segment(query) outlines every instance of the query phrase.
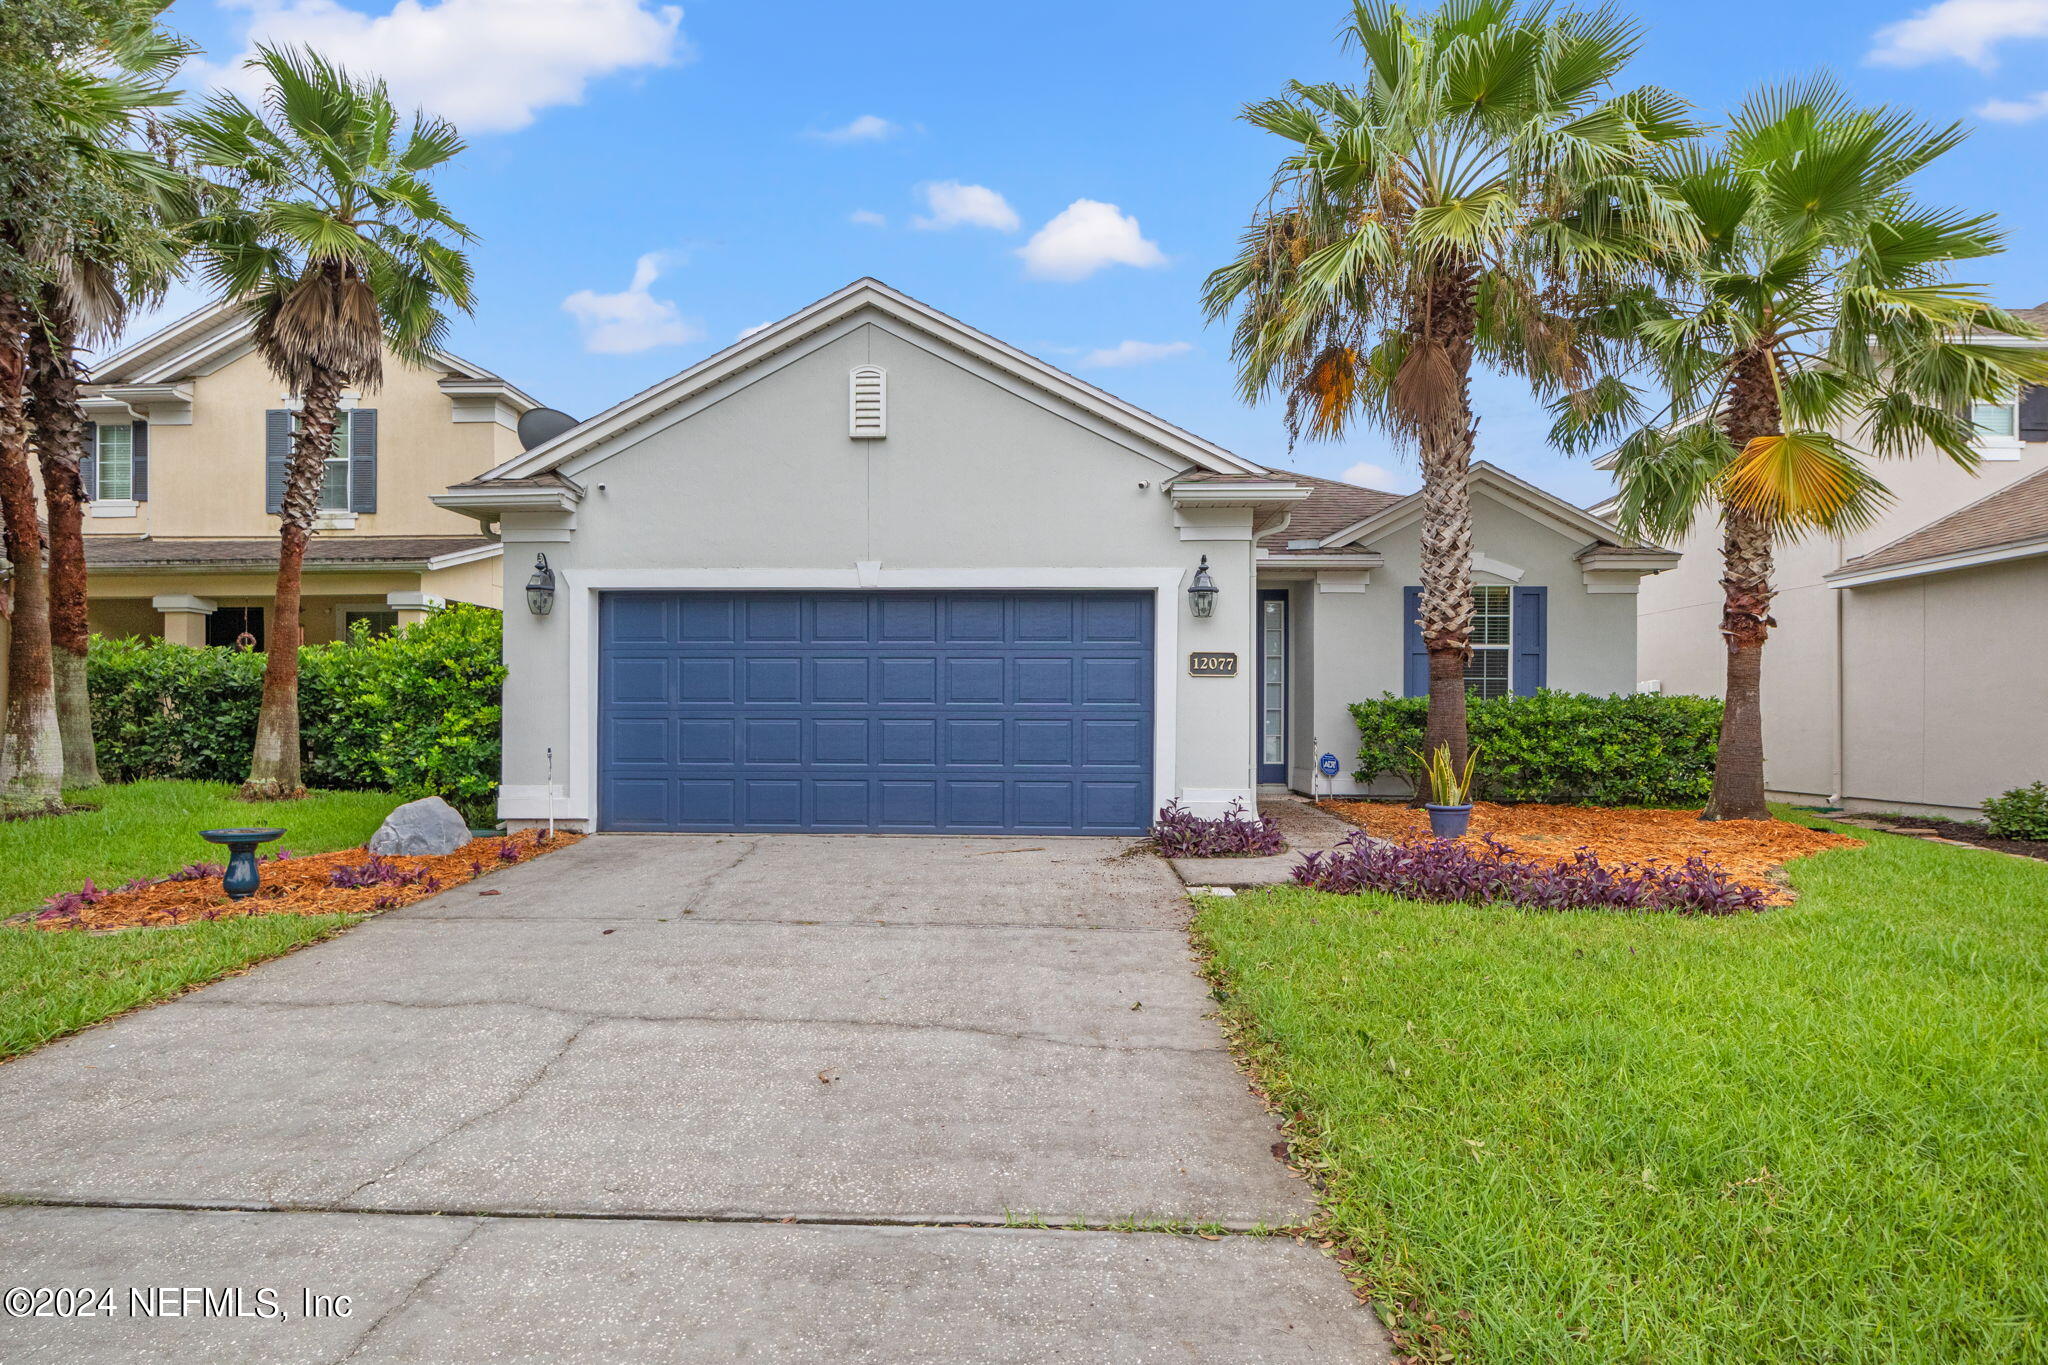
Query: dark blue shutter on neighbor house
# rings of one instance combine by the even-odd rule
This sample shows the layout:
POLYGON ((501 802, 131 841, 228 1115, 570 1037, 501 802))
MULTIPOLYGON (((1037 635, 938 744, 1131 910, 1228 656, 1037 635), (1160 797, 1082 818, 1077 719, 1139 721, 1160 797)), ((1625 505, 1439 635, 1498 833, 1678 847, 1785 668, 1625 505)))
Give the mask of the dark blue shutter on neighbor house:
POLYGON ((85 448, 80 467, 80 475, 85 498, 88 502, 97 498, 97 476, 98 424, 89 422, 86 428, 85 448))
POLYGON ((1531 695, 1547 686, 1547 588, 1538 586, 1513 588, 1512 636, 1514 655, 1512 663, 1511 690, 1517 696, 1531 695))
POLYGON ((357 408, 350 419, 350 511, 358 513, 375 513, 377 509, 377 450, 378 446, 377 411, 357 408))
POLYGON ((267 410, 265 420, 265 507, 269 515, 281 514, 287 477, 292 439, 292 413, 287 410, 267 410))
POLYGON ((143 419, 132 422, 131 459, 131 500, 138 502, 149 501, 149 423, 143 419))
POLYGON ((2030 385, 2023 390, 2018 409, 2018 429, 2021 440, 2025 442, 2039 442, 2048 441, 2048 386, 2030 385))

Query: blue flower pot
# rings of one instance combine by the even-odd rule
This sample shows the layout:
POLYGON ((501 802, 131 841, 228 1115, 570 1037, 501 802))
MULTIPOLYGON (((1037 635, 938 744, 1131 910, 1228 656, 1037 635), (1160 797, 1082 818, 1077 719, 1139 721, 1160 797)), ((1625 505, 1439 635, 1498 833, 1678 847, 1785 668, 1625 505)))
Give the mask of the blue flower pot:
POLYGON ((1456 838, 1466 834, 1473 806, 1469 803, 1461 805, 1447 805, 1425 804, 1433 835, 1439 838, 1456 838))

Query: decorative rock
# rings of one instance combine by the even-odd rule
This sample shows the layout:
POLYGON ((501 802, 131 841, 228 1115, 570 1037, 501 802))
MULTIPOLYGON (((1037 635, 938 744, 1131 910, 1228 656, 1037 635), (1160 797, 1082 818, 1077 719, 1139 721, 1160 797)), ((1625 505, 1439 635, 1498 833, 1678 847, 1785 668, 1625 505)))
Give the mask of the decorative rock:
POLYGON ((438 856, 452 853, 470 842, 471 836, 466 819, 440 797, 429 797, 402 805, 393 810, 369 841, 369 853, 385 856, 438 856))

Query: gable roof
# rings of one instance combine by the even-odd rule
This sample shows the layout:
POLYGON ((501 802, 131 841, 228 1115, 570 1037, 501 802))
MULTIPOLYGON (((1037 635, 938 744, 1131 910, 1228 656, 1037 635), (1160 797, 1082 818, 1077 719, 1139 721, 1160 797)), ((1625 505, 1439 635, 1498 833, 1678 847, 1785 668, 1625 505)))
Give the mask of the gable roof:
POLYGON ((2048 553, 2048 470, 2042 470, 1957 510, 1870 552, 1850 559, 1826 578, 1840 586, 1931 573, 2009 558, 2048 553))
MULTIPOLYGON (((140 385, 164 383, 189 378, 252 342, 256 323, 236 300, 218 300, 161 327, 91 366, 87 382, 94 385, 140 385)), ((539 405, 512 386, 499 375, 447 351, 434 351, 434 362, 458 378, 503 383, 530 407, 539 405)))
POLYGON ((731 345, 482 475, 476 483, 528 477, 555 469, 716 388, 736 380, 757 367, 781 363, 793 346, 869 310, 968 354, 1022 384, 1079 409, 1143 442, 1212 472, 1267 475, 1262 467, 873 279, 864 277, 731 345))
MULTIPOLYGON (((1581 536, 1593 547, 1636 550, 1655 555, 1676 553, 1632 541, 1610 522, 1484 460, 1473 462, 1467 486, 1485 491, 1567 536, 1581 536)), ((1418 519, 1423 513, 1423 494, 1419 491, 1405 496, 1377 493, 1381 505, 1372 506, 1363 499, 1354 500, 1362 514, 1324 533, 1320 542, 1323 552, 1346 545, 1360 543, 1418 519)), ((1289 533, 1305 525, 1301 512, 1317 501, 1313 498, 1297 510, 1289 533)))

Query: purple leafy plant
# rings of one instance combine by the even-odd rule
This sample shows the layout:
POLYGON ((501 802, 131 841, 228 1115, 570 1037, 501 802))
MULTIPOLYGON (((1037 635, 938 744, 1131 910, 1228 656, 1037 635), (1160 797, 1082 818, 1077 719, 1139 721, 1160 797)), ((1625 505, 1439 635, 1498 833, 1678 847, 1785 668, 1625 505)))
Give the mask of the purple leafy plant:
POLYGON ((440 883, 424 869, 403 869, 382 856, 374 854, 363 864, 333 868, 327 881, 330 887, 356 889, 385 885, 399 887, 426 886, 430 889, 437 889, 440 883))
POLYGON ((1193 858, 1266 856, 1284 852, 1285 845, 1278 824, 1270 817, 1249 817, 1242 799, 1233 801, 1221 816, 1212 818, 1197 817, 1174 800, 1161 810, 1151 833, 1163 856, 1193 858))
POLYGON ((1342 894, 1379 891, 1425 901, 1480 904, 1506 904, 1541 910, 1604 909, 1654 911, 1693 915, 1727 915, 1763 909, 1766 893, 1730 878, 1725 872, 1695 855, 1676 868, 1628 863, 1604 866, 1592 852, 1582 848, 1566 863, 1537 862, 1516 857, 1507 846, 1487 835, 1477 851, 1455 840, 1427 838, 1391 843, 1358 833, 1333 850, 1306 853, 1292 875, 1299 885, 1342 894))
POLYGON ((110 893, 98 888, 91 879, 87 878, 79 890, 50 898, 36 916, 37 922, 47 922, 66 919, 77 920, 84 909, 104 899, 110 893))
POLYGON ((517 844, 507 841, 500 844, 497 850, 497 856, 503 862, 508 864, 520 862, 520 850, 517 844))

